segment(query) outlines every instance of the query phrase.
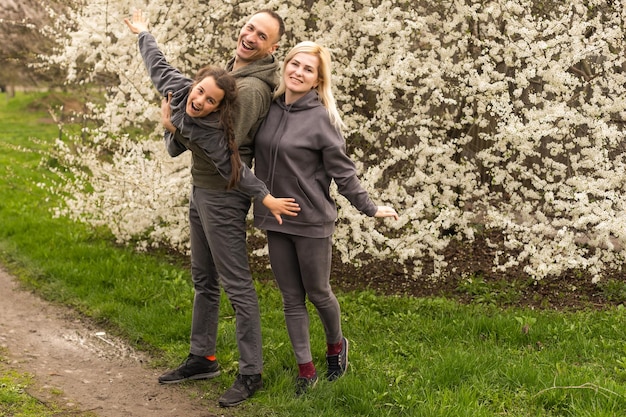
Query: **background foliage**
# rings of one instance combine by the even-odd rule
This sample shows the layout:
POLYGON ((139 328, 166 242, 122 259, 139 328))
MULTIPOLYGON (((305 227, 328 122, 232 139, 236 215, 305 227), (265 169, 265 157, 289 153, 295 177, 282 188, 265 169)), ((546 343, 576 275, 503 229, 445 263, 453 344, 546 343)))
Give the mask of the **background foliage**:
POLYGON ((421 274, 425 260, 434 260, 433 277, 447 264, 442 252, 452 239, 471 240, 481 228, 501 230, 503 239, 489 243, 499 248, 492 267, 500 269, 521 268, 536 279, 571 269, 586 270, 598 280, 607 269, 619 269, 624 261, 625 217, 623 132, 625 80, 624 69, 624 11, 621 3, 596 0, 562 2, 446 0, 433 2, 392 0, 318 1, 305 0, 259 1, 109 1, 82 2, 54 20, 61 47, 47 62, 65 66, 68 83, 105 86, 105 100, 94 99, 91 108, 96 125, 68 144, 59 142, 58 154, 63 164, 72 168, 73 179, 61 191, 69 193, 63 212, 92 223, 110 225, 118 239, 146 246, 165 244, 186 250, 186 198, 189 180, 188 159, 168 159, 159 140, 158 99, 137 52, 136 39, 121 21, 135 8, 143 8, 149 17, 153 31, 170 61, 189 75, 206 62, 222 64, 231 56, 239 29, 252 12, 268 6, 284 16, 288 30, 278 54, 279 60, 296 42, 310 38, 328 47, 334 55, 334 89, 348 128, 344 137, 365 185, 376 202, 393 205, 401 214, 401 221, 383 223, 359 214, 339 196, 340 218, 335 238, 344 262, 360 262, 380 258, 391 259, 405 267, 407 273, 421 274))

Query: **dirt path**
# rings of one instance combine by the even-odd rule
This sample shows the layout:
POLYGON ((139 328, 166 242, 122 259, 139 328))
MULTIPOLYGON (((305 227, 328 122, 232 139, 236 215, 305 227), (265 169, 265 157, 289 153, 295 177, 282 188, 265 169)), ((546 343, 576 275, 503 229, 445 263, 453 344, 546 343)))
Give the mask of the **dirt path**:
POLYGON ((35 376, 35 387, 28 392, 43 402, 52 401, 62 406, 69 405, 101 417, 144 417, 148 416, 171 417, 217 417, 208 411, 210 404, 190 391, 194 388, 177 386, 162 386, 157 383, 157 375, 163 371, 146 367, 146 358, 80 318, 70 310, 49 304, 27 291, 20 289, 15 279, 0 267, 0 346, 6 349, 10 367, 35 376))

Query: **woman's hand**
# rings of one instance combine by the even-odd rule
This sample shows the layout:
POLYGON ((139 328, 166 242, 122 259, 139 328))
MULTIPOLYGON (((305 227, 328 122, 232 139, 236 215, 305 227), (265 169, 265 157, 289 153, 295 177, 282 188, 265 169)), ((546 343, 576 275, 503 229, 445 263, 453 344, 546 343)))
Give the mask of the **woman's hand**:
POLYGON ((133 34, 138 34, 144 31, 148 31, 148 22, 144 18, 141 10, 136 10, 133 14, 132 19, 125 18, 124 21, 130 29, 133 34))
POLYGON ((164 128, 171 133, 175 133, 176 127, 172 124, 171 119, 171 108, 170 104, 172 95, 169 91, 167 97, 164 97, 161 102, 161 122, 164 128))
POLYGON ((375 217, 393 217, 397 221, 399 217, 396 211, 392 207, 386 206, 378 206, 378 209, 374 216, 375 217))
POLYGON ((299 204, 295 202, 295 199, 291 198, 276 198, 269 194, 261 201, 270 211, 274 216, 279 224, 282 225, 282 221, 281 214, 292 216, 297 216, 297 214, 300 210, 299 204))

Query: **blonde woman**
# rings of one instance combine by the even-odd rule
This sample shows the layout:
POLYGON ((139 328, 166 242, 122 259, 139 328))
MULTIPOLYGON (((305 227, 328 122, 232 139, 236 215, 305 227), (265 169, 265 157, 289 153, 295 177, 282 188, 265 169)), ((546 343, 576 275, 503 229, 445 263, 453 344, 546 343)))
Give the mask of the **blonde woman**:
POLYGON ((330 286, 332 239, 337 212, 334 200, 330 197, 329 184, 334 180, 340 193, 356 208, 367 216, 399 218, 392 207, 375 205, 359 182, 354 164, 347 155, 341 131, 343 126, 331 89, 331 59, 328 50, 313 42, 301 42, 287 54, 282 67, 282 78, 267 116, 257 133, 255 141, 255 175, 264 181, 273 195, 293 197, 300 205, 301 210, 297 218, 285 218, 280 226, 266 208, 258 204, 254 206, 254 225, 266 230, 272 271, 282 294, 286 324, 299 369, 296 385, 296 393, 301 396, 319 380, 310 349, 309 318, 306 306, 306 297, 315 306, 324 327, 327 346, 326 358, 327 362, 326 379, 333 381, 344 374, 348 365, 348 341, 342 334, 339 304, 330 286))

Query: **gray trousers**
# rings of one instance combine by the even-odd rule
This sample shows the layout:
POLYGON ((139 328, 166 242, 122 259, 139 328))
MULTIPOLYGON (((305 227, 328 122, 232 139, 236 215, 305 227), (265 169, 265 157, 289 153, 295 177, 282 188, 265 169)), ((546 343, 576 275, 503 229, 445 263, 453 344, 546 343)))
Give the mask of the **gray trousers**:
POLYGON ((315 307, 323 325, 327 343, 339 343, 342 339, 340 306, 330 286, 330 278, 332 247, 332 238, 310 238, 269 231, 267 232, 269 256, 273 273, 278 286, 282 294, 284 312, 287 329, 294 351, 297 363, 301 364, 311 362, 312 358, 310 343, 309 324, 309 315, 306 306, 306 296, 315 307))
POLYGON ((246 217, 250 207, 250 198, 237 191, 216 191, 192 187, 189 209, 192 278, 195 291, 192 320, 190 353, 202 356, 215 355, 218 325, 220 298, 220 281, 229 300, 235 311, 236 323, 236 336, 240 356, 239 370, 242 375, 262 374, 262 346, 259 304, 249 267, 246 238, 246 217))

